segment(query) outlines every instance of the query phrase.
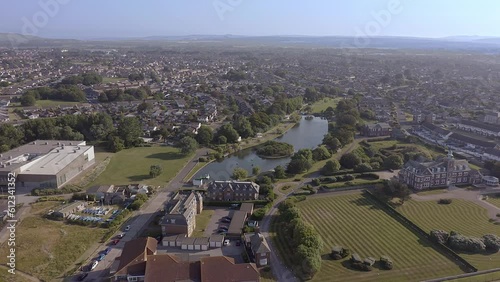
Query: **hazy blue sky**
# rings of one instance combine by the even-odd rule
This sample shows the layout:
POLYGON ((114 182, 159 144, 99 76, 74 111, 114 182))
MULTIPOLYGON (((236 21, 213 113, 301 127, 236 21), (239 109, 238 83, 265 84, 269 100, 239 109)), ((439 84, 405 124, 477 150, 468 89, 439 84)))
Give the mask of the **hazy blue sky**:
POLYGON ((15 32, 50 37, 84 38, 167 35, 211 34, 262 35, 356 35, 363 33, 371 35, 390 36, 440 37, 458 35, 500 36, 500 1, 495 0, 317 0, 73 0, 0 0, 0 32, 15 32), (52 3, 47 13, 44 9, 42 3, 52 3), (387 16, 377 18, 376 14, 387 16))

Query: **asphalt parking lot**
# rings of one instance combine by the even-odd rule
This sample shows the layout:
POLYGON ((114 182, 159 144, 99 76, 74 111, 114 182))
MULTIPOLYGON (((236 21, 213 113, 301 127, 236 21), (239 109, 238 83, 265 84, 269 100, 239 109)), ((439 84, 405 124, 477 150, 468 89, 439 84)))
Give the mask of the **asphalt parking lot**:
POLYGON ((218 230, 220 225, 222 225, 228 227, 230 223, 222 223, 221 220, 223 217, 232 215, 235 211, 228 208, 218 207, 209 207, 205 209, 209 209, 214 210, 214 213, 209 222, 204 232, 204 236, 208 237, 214 234, 217 234, 217 230, 218 230))

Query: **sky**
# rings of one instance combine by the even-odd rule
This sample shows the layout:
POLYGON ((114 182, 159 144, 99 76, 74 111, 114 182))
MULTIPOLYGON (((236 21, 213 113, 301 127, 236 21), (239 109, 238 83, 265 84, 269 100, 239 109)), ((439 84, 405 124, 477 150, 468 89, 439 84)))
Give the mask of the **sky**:
POLYGON ((380 36, 441 37, 462 35, 491 36, 500 37, 500 1, 496 0, 305 0, 12 0, 0 0, 0 32, 10 32, 43 37, 84 39, 99 38, 190 35, 239 35, 258 36, 281 35, 342 36, 357 36, 361 35, 380 36))

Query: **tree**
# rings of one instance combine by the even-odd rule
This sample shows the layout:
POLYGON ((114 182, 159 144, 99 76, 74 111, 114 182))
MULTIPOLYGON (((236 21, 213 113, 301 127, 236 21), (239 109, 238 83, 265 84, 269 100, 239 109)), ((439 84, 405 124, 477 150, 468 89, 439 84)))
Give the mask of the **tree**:
POLYGON ((280 165, 279 165, 277 166, 276 166, 274 170, 274 174, 275 178, 279 179, 283 179, 286 178, 286 173, 284 167, 280 165))
POLYGON ((361 163, 359 164, 354 167, 354 171, 357 172, 366 172, 372 170, 372 168, 370 164, 365 163, 361 163))
POLYGON ((162 166, 158 165, 153 165, 150 167, 150 171, 149 173, 150 177, 154 178, 160 176, 163 171, 162 166))
POLYGON ((234 121, 233 124, 234 124, 234 128, 239 134, 242 138, 246 138, 254 136, 254 132, 252 128, 252 126, 248 119, 244 116, 237 116, 234 121))
POLYGON ((243 179, 247 177, 247 171, 245 169, 241 168, 238 167, 233 170, 232 178, 236 180, 238 180, 243 179))
POLYGON ((124 149, 125 149, 125 145, 122 139, 121 139, 117 136, 110 136, 109 140, 108 141, 108 150, 110 150, 112 152, 118 152, 124 149))
POLYGON ((20 101, 22 106, 34 106, 36 102, 36 98, 32 95, 29 94, 25 94, 21 96, 20 101))
POLYGON ((254 175, 258 175, 260 172, 260 168, 258 166, 254 166, 252 169, 252 174, 254 175))
POLYGON ((196 136, 196 141, 200 144, 206 146, 207 146, 212 142, 214 134, 213 135, 213 131, 211 127, 203 125, 198 129, 198 133, 196 136))
POLYGON ((140 104, 139 104, 137 108, 137 112, 141 113, 146 111, 152 108, 151 104, 147 103, 148 102, 144 102, 140 104))
POLYGON ((313 150, 313 158, 315 161, 319 161, 328 159, 332 156, 330 152, 324 146, 320 146, 313 150))
POLYGON ((332 175, 340 169, 340 165, 338 161, 336 160, 330 160, 328 161, 327 161, 323 168, 321 170, 321 174, 327 176, 332 175))
POLYGON ((180 144, 181 152, 182 154, 187 155, 193 153, 198 148, 198 144, 196 140, 194 138, 187 136, 180 140, 180 144))
POLYGON ((361 163, 361 158, 359 158, 359 156, 353 153, 349 153, 342 155, 340 161, 341 166, 348 169, 352 169, 357 165, 361 163))
POLYGON ((403 158, 398 154, 394 154, 388 157, 387 157, 384 163, 384 166, 389 169, 398 169, 402 167, 404 163, 403 162, 403 158))
POLYGON ((293 155, 287 167, 287 171, 290 173, 295 174, 304 172, 310 169, 311 168, 313 163, 312 152, 310 149, 300 149, 298 152, 293 155))
POLYGON ((225 144, 227 143, 227 139, 226 137, 222 135, 223 136, 219 136, 218 139, 218 143, 221 144, 225 144))
POLYGON ((125 146, 127 148, 133 147, 139 145, 142 141, 139 139, 142 134, 142 128, 138 119, 134 117, 124 117, 120 122, 118 126, 117 131, 118 136, 122 139, 125 146))
POLYGON ((322 143, 327 146, 333 151, 331 152, 337 152, 342 146, 341 142, 335 137, 332 134, 328 133, 324 136, 322 143))
POLYGON ((226 139, 228 143, 235 143, 238 141, 239 135, 238 133, 231 124, 226 124, 222 126, 218 129, 217 136, 224 136, 226 139))

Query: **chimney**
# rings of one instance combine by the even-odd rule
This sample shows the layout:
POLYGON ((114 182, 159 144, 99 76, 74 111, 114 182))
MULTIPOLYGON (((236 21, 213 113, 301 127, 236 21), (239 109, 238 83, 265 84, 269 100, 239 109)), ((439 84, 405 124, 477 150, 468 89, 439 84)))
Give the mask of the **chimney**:
POLYGON ((71 141, 69 144, 69 145, 73 145, 71 141))
POLYGON ((36 145, 36 141, 33 141, 32 144, 35 145, 36 145))
POLYGON ((59 142, 57 142, 57 145, 61 145, 61 143, 59 142))
POLYGON ((76 153, 77 151, 78 150, 73 150, 73 153, 76 153))
POLYGON ((43 143, 46 145, 48 145, 48 142, 43 143))

